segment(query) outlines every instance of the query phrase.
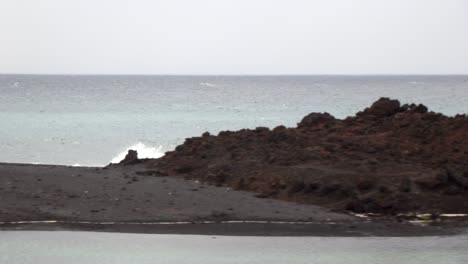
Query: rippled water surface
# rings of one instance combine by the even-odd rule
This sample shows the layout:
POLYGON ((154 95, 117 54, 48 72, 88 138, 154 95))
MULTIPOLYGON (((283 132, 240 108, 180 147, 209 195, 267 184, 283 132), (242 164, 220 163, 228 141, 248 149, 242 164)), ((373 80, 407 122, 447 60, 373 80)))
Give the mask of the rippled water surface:
POLYGON ((468 113, 468 76, 50 76, 0 75, 0 157, 0 161, 7 162, 95 165, 105 165, 131 146, 146 156, 157 156, 183 142, 186 137, 198 136, 205 131, 216 133, 222 130, 232 130, 262 126, 273 127, 279 125, 294 126, 305 115, 311 112, 328 112, 340 118, 351 115, 369 105, 381 96, 396 98, 404 102, 424 103, 432 110, 450 115, 458 113, 468 113))
POLYGON ((442 237, 375 238, 377 237, 348 238, 332 237, 245 237, 136 234, 79 232, 4 231, 0 233, 0 263, 17 264, 29 263, 42 264, 95 264, 165 263, 216 264, 234 263, 267 264, 293 264, 297 263, 312 264, 377 264, 404 264, 409 263, 420 264, 468 264, 468 236, 442 237))

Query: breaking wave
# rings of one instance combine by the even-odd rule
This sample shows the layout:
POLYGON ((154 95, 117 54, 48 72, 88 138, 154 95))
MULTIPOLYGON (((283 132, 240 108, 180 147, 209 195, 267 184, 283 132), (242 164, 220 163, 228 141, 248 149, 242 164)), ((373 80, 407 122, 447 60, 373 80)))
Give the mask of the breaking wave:
POLYGON ((138 158, 142 159, 143 158, 157 158, 161 157, 165 154, 162 150, 162 146, 156 147, 147 146, 143 143, 139 142, 135 144, 126 148, 125 150, 121 152, 111 160, 111 163, 118 163, 124 159, 129 149, 130 150, 136 150, 138 154, 138 158))

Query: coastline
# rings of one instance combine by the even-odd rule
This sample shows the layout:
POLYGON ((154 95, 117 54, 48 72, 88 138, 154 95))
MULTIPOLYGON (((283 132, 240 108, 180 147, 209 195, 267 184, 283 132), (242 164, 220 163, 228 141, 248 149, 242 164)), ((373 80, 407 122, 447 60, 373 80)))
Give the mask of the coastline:
POLYGON ((14 164, 0 163, 0 189, 2 196, 0 207, 0 230, 61 230, 136 233, 224 235, 247 236, 437 236, 454 235, 466 232, 467 228, 464 222, 421 225, 401 222, 388 218, 364 218, 351 215, 344 212, 335 212, 323 207, 256 197, 254 192, 235 191, 225 186, 215 186, 179 177, 160 177, 152 175, 141 175, 145 167, 141 164, 125 166, 117 165, 103 168, 93 167, 76 167, 51 165, 14 164), (47 223, 35 222, 44 220, 54 220, 47 223), (11 222, 27 221, 20 223, 11 222))
POLYGON ((400 224, 362 223, 354 225, 339 223, 333 225, 324 223, 312 224, 254 224, 250 223, 232 224, 215 223, 205 224, 194 224, 170 224, 158 225, 134 224, 130 225, 126 224, 84 224, 80 225, 72 224, 32 224, 10 225, 0 225, 0 231, 84 231, 114 233, 168 234, 187 235, 205 235, 228 236, 265 236, 288 237, 314 236, 317 237, 415 237, 438 236, 453 236, 466 234, 468 229, 465 227, 429 227, 400 224))

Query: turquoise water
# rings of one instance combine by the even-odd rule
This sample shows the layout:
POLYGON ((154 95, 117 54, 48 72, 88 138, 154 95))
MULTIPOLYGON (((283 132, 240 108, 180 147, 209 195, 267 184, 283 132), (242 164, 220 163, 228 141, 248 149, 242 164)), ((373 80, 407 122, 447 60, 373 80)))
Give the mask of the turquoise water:
POLYGON ((0 263, 17 264, 29 263, 42 264, 95 264, 129 264, 133 263, 144 264, 171 263, 210 264, 244 263, 257 264, 294 264, 298 263, 311 264, 411 264, 468 264, 468 236, 443 237, 391 238, 365 237, 359 238, 345 237, 249 237, 168 235, 71 232, 9 231, 0 232, 0 263))
POLYGON ((351 115, 369 105, 381 96, 397 98, 404 102, 424 103, 432 110, 451 115, 468 112, 468 76, 58 76, 0 75, 0 161, 5 162, 94 165, 106 165, 129 147, 137 148, 142 156, 157 156, 183 142, 185 138, 199 135, 206 131, 216 133, 222 130, 232 130, 262 126, 273 127, 279 125, 294 126, 306 113, 326 111, 341 118, 351 115))

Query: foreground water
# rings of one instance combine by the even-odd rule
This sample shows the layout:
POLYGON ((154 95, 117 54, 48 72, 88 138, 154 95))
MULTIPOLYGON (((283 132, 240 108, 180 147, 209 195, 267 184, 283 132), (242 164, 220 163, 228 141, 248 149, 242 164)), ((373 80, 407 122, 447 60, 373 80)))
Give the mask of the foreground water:
POLYGON ((230 263, 289 264, 301 263, 314 264, 351 264, 355 263, 364 264, 395 264, 417 263, 426 264, 460 264, 468 263, 468 236, 387 238, 367 237, 357 238, 345 237, 249 237, 166 235, 76 232, 7 231, 0 232, 0 263, 17 264, 23 263, 50 264, 74 263, 101 264, 159 263, 222 264, 230 263))
POLYGON ((305 115, 311 112, 328 112, 340 118, 351 115, 369 105, 381 96, 396 98, 404 102, 424 103, 432 110, 450 115, 468 112, 468 76, 58 76, 0 75, 0 157, 1 162, 41 163, 75 165, 106 165, 112 160, 120 160, 118 155, 130 147, 138 150, 142 156, 155 157, 183 142, 186 137, 198 136, 205 131, 216 133, 222 130, 231 130, 261 126, 273 127, 279 125, 294 126, 305 115))

